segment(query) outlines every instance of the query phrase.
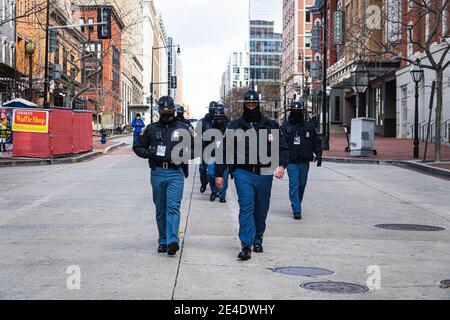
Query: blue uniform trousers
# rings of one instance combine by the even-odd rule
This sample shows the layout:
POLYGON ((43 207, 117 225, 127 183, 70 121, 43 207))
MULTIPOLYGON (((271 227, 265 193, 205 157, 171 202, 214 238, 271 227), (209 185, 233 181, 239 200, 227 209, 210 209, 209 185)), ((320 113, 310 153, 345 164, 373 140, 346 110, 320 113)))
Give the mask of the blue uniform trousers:
POLYGON ((179 241, 178 235, 180 220, 180 209, 184 186, 184 174, 181 168, 176 170, 172 169, 165 169, 157 167, 151 171, 151 182, 153 194, 153 201, 156 207, 156 217, 159 234, 159 244, 165 244, 167 245, 174 242, 178 243, 179 241))
POLYGON ((254 244, 262 244, 263 240, 263 235, 266 228, 266 220, 270 204, 270 199, 273 179, 273 175, 257 175, 242 169, 237 169, 234 173, 234 178, 236 189, 238 196, 238 201, 240 209, 239 214, 239 225, 240 223, 239 236, 242 246, 250 248, 254 244))
POLYGON ((304 194, 305 189, 307 184, 308 174, 310 166, 310 163, 305 161, 305 162, 294 163, 288 164, 287 168, 289 180, 289 195, 293 212, 294 213, 302 213, 302 202, 304 194))
POLYGON ((208 184, 207 169, 208 165, 206 163, 202 163, 199 165, 200 181, 202 186, 206 186, 208 184))
POLYGON ((224 185, 222 189, 218 190, 215 184, 215 164, 213 161, 212 163, 208 165, 207 174, 208 172, 208 179, 210 184, 211 190, 211 192, 216 193, 218 193, 219 199, 225 199, 228 186, 228 174, 229 172, 228 167, 224 172, 223 177, 224 181, 224 185))

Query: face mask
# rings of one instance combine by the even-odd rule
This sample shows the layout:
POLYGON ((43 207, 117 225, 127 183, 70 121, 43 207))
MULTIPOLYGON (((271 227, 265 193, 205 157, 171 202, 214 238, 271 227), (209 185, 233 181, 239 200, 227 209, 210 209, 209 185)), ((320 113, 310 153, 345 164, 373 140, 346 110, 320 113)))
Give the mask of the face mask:
POLYGON ((295 123, 302 123, 304 120, 304 114, 302 110, 298 110, 296 111, 291 111, 289 118, 289 120, 295 123))
POLYGON ((247 108, 244 106, 243 118, 248 122, 259 122, 261 118, 261 113, 259 107, 255 107, 257 108, 251 110, 247 108))
POLYGON ((174 114, 161 114, 160 117, 159 121, 161 124, 168 125, 174 123, 176 120, 176 118, 174 114))
POLYGON ((226 122, 223 120, 214 120, 213 123, 213 127, 220 130, 224 129, 226 126, 226 122))

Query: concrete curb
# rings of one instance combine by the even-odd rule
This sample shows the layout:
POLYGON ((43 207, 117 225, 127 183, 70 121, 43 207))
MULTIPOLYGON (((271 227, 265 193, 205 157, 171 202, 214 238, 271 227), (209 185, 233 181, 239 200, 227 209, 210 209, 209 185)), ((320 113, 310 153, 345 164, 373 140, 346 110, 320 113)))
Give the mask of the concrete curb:
POLYGON ((450 170, 434 167, 420 162, 409 160, 384 160, 362 159, 339 158, 335 157, 323 157, 324 162, 342 163, 355 164, 362 164, 385 165, 391 165, 407 167, 411 169, 438 176, 448 178, 450 178, 450 170))
POLYGON ((68 158, 46 159, 14 160, 6 162, 0 161, 0 168, 5 167, 13 167, 36 166, 50 165, 69 164, 78 163, 90 160, 92 159, 106 154, 113 150, 125 145, 127 143, 123 142, 108 147, 103 151, 92 151, 88 153, 74 157, 68 158))
POLYGON ((423 163, 419 163, 414 161, 403 161, 403 165, 405 165, 422 172, 431 174, 447 178, 450 178, 450 170, 448 170, 436 167, 431 166, 423 163))
POLYGON ((103 154, 106 154, 122 146, 124 146, 127 144, 124 142, 120 143, 117 144, 113 145, 112 145, 104 149, 103 154))

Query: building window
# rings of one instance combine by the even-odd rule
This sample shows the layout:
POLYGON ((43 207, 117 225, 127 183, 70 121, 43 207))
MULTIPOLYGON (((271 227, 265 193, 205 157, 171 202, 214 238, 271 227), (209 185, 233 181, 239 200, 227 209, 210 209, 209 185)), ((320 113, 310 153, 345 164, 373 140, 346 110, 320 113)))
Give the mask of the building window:
POLYGON ((305 21, 306 23, 310 23, 311 21, 311 15, 310 11, 305 11, 305 21))
MULTIPOLYGON (((80 18, 79 23, 81 24, 79 25, 83 25, 85 24, 85 20, 84 18, 80 18)), ((80 27, 81 32, 85 33, 83 32, 85 32, 85 27, 81 26, 83 27, 80 27)))
POLYGON ((306 32, 305 35, 305 47, 307 48, 311 48, 311 34, 310 32, 306 32))
MULTIPOLYGON (((94 24, 94 18, 88 18, 88 24, 94 24)), ((89 26, 88 28, 89 32, 93 32, 94 30, 94 26, 89 26)))

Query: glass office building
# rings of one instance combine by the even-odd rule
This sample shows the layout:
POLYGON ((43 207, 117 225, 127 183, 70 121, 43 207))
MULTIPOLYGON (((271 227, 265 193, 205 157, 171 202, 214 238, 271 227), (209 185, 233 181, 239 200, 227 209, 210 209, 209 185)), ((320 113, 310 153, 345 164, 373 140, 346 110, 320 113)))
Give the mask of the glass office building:
POLYGON ((249 15, 250 24, 249 44, 250 78, 257 82, 280 82, 280 67, 282 55, 282 0, 250 0, 249 15))

